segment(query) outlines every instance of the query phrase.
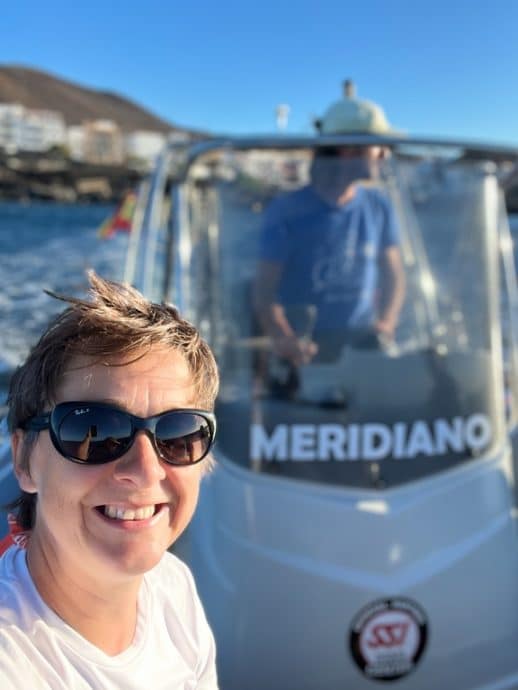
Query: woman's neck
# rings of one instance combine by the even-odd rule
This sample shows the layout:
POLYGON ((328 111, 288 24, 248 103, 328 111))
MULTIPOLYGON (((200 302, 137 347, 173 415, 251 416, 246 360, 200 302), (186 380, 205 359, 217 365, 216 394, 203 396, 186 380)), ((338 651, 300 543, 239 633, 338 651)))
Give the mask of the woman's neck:
POLYGON ((30 540, 27 550, 27 562, 30 575, 37 590, 46 605, 50 608, 65 622, 89 642, 111 656, 115 656, 129 647, 133 641, 136 627, 138 594, 142 583, 142 576, 115 583, 109 583, 91 573, 84 573, 75 567, 67 567, 60 560, 44 552, 36 541, 30 540))

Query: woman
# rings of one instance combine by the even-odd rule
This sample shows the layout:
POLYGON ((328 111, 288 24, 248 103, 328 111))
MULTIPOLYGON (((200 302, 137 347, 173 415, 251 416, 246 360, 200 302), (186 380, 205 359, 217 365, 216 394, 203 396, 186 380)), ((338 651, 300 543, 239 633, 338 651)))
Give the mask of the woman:
POLYGON ((167 550, 187 527, 196 507, 201 477, 210 467, 210 452, 216 430, 212 412, 218 387, 217 369, 212 353, 195 328, 171 306, 151 303, 131 287, 109 282, 91 273, 89 300, 68 299, 69 305, 51 324, 12 379, 8 400, 14 468, 22 492, 17 504, 17 522, 28 535, 26 549, 15 543, 0 558, 0 688, 100 688, 217 689, 214 642, 188 568, 167 550))

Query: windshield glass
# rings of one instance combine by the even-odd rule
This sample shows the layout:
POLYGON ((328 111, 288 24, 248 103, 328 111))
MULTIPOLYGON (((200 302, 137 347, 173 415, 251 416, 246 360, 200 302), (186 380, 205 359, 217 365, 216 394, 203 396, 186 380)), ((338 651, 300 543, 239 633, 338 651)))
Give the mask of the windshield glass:
POLYGON ((218 353, 222 384, 217 411, 219 423, 218 447, 221 457, 255 471, 318 482, 384 488, 447 469, 486 453, 501 437, 503 421, 502 369, 497 245, 499 193, 494 167, 480 161, 468 161, 454 152, 406 151, 391 152, 377 147, 338 147, 313 150, 226 152, 209 162, 210 177, 197 175, 176 190, 173 224, 178 227, 176 296, 218 353))

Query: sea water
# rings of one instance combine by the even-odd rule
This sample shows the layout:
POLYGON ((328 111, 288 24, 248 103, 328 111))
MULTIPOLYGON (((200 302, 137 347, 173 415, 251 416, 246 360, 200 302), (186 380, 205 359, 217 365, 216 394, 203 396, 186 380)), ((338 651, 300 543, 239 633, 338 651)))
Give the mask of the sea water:
POLYGON ((9 373, 21 361, 52 316, 63 309, 63 303, 46 294, 45 289, 64 295, 80 296, 85 294, 87 268, 94 268, 101 276, 117 280, 122 278, 128 237, 127 233, 118 233, 108 239, 100 239, 97 234, 101 223, 114 212, 115 206, 103 204, 73 204, 0 202, 0 408, 5 399, 5 389, 9 373))

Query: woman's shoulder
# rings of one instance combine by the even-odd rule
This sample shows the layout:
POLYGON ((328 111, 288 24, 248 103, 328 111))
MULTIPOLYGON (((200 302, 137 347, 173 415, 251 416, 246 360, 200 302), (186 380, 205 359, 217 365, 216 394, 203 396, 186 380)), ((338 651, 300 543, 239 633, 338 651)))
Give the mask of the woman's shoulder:
POLYGON ((0 629, 1 635, 0 646, 4 649, 5 635, 9 639, 14 629, 18 631, 15 635, 29 635, 36 621, 40 620, 41 615, 41 600, 34 587, 28 573, 25 556, 25 550, 14 544, 0 556, 0 629))

